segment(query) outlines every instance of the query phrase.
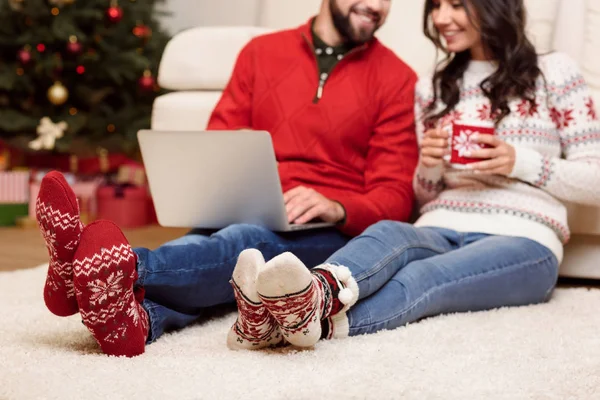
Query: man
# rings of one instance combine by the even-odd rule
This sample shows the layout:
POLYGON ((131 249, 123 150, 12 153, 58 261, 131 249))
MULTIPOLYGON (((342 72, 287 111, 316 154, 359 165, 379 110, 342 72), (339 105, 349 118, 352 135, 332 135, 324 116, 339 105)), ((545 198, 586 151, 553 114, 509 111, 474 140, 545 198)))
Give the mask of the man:
POLYGON ((248 248, 258 248, 268 257, 287 251, 294 252, 308 267, 317 265, 370 225, 384 219, 406 221, 411 214, 413 195, 411 182, 418 155, 414 131, 413 99, 416 74, 374 38, 374 33, 384 23, 390 7, 390 0, 324 0, 319 15, 301 27, 258 37, 249 42, 240 53, 230 80, 210 119, 208 129, 251 129, 268 131, 272 135, 289 221, 301 224, 316 219, 337 224, 335 228, 276 234, 260 226, 234 225, 216 232, 195 231, 156 250, 132 249, 118 227, 108 221, 98 221, 84 227, 79 220, 76 198, 60 174, 51 172, 43 181, 37 204, 37 215, 51 258, 44 296, 48 308, 55 314, 65 316, 80 312, 83 321, 106 354, 132 356, 143 353, 145 344, 154 341, 167 330, 181 328, 195 321, 208 306, 235 302, 229 281, 239 253, 248 248))

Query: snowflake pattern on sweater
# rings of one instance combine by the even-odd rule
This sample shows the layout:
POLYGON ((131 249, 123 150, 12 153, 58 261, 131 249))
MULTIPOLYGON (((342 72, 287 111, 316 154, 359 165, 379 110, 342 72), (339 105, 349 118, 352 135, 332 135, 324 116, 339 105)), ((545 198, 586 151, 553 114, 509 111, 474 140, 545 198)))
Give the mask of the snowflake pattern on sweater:
MULTIPOLYGON (((569 239, 566 207, 563 202, 600 206, 600 123, 591 93, 574 60, 561 52, 539 57, 540 67, 545 77, 538 79, 535 105, 521 99, 514 99, 508 104, 511 112, 496 128, 496 136, 515 147, 516 162, 510 177, 477 175, 468 170, 457 170, 448 165, 428 169, 419 163, 414 180, 415 193, 423 214, 437 210, 447 210, 457 217, 473 214, 498 215, 498 224, 503 224, 502 215, 509 215, 536 222, 552 230, 564 245, 569 239)), ((477 61, 470 64, 461 82, 460 100, 454 111, 443 119, 442 124, 446 125, 461 119, 484 122, 492 121, 491 104, 478 85, 496 69, 493 63, 477 61)), ((427 128, 423 122, 425 108, 434 101, 431 78, 424 78, 417 83, 415 109, 419 144, 427 128)), ((440 111, 445 107, 439 100, 435 111, 440 111)), ((514 226, 514 235, 520 237, 519 226, 514 226)), ((487 233, 494 233, 494 226, 486 228, 487 233)), ((506 227, 498 228, 498 232, 506 233, 506 227)), ((477 226, 473 226, 473 231, 478 231, 477 226)))

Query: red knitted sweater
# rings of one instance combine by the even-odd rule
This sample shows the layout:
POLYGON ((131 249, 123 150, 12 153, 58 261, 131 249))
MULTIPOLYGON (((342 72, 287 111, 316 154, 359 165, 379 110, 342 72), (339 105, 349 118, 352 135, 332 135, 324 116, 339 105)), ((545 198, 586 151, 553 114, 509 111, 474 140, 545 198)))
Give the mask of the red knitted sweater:
POLYGON ((413 114, 416 73, 376 39, 351 51, 333 69, 323 88, 319 90, 319 74, 312 44, 310 22, 298 28, 265 35, 252 39, 240 52, 231 78, 209 121, 208 128, 217 130, 246 128, 269 131, 272 136, 282 185, 284 192, 299 185, 311 187, 330 199, 339 201, 346 209, 346 222, 339 228, 349 235, 357 235, 370 225, 384 219, 406 221, 410 217, 413 203, 412 177, 418 157, 413 114))

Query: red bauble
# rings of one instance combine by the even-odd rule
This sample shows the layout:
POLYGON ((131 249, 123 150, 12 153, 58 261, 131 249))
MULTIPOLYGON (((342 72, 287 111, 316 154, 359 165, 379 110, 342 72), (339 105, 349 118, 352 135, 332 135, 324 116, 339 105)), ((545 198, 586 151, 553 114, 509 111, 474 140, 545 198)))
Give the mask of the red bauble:
POLYGON ((76 41, 75 42, 71 42, 67 43, 66 49, 69 54, 75 55, 80 54, 82 50, 82 44, 76 41))
POLYGON ((120 7, 116 6, 112 6, 108 8, 107 13, 108 20, 113 23, 116 23, 120 21, 123 17, 123 9, 120 7))
POLYGON ((25 65, 32 61, 32 56, 30 51, 25 49, 20 49, 17 54, 17 58, 21 64, 25 65))
POLYGON ((67 53, 68 53, 75 56, 79 54, 83 50, 83 46, 77 40, 77 36, 73 35, 72 34, 69 38, 69 43, 67 43, 67 53))
POLYGON ((133 28, 132 32, 136 37, 144 39, 148 38, 152 35, 152 31, 148 26, 144 25, 137 25, 137 26, 133 28))
POLYGON ((139 79, 138 84, 141 90, 144 91, 152 91, 154 88, 156 82, 154 77, 148 72, 145 72, 143 76, 139 79))

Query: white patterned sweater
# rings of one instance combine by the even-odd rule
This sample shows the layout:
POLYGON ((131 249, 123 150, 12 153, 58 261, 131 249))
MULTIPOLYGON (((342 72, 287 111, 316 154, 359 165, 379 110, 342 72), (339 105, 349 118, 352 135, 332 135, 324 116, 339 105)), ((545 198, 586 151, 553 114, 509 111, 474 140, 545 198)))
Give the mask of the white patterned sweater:
MULTIPOLYGON (((547 247, 562 261, 563 247, 570 235, 564 201, 600 206, 600 124, 590 92, 575 62, 565 54, 553 53, 539 57, 539 64, 546 81, 538 79, 535 107, 529 107, 529 103, 519 99, 509 102, 511 113, 501 121, 494 134, 516 149, 516 162, 510 177, 478 175, 468 170, 456 170, 446 164, 435 168, 428 168, 419 163, 414 178, 415 194, 421 210, 421 216, 415 225, 440 227, 462 232, 476 232, 529 238, 547 247)), ((460 100, 451 115, 446 116, 443 124, 460 119, 472 121, 490 121, 490 103, 479 87, 480 83, 495 71, 495 64, 485 61, 471 61, 460 84, 461 90, 460 100)), ((416 90, 415 112, 417 123, 417 135, 420 143, 425 130, 423 122, 425 109, 433 100, 431 78, 419 80, 416 90)), ((438 100, 436 111, 443 110, 443 104, 438 100)))

